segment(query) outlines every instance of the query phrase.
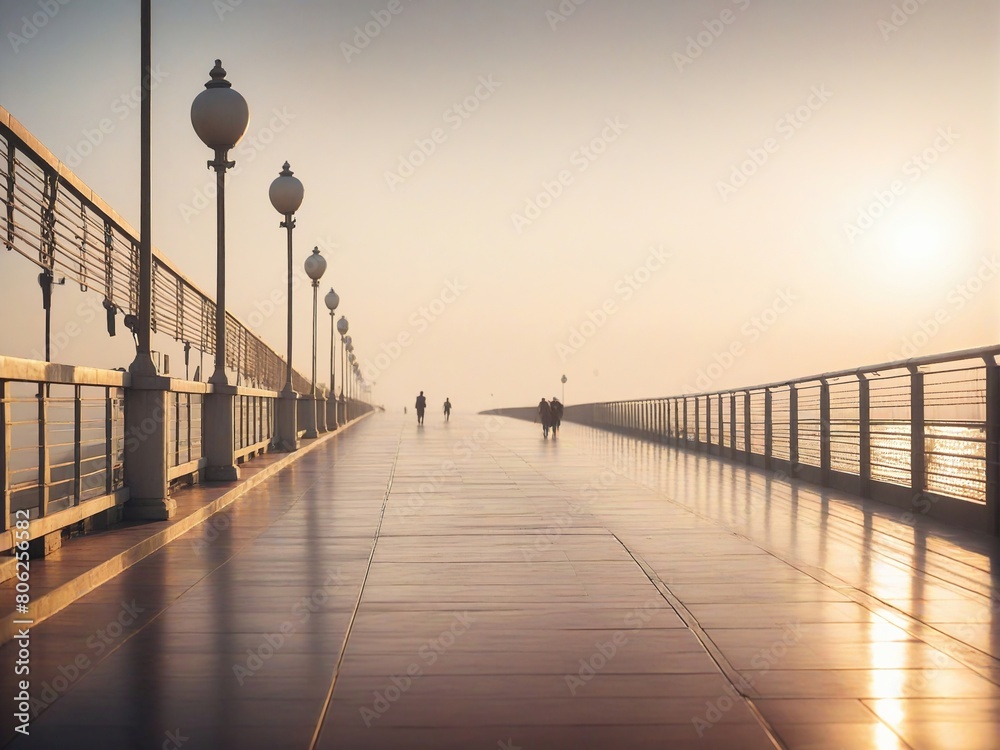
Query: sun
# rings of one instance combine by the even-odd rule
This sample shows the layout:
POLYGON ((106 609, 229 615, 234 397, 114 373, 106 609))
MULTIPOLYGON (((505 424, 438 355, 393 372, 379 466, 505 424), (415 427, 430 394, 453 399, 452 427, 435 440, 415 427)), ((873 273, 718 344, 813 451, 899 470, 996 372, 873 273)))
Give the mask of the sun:
POLYGON ((946 199, 930 201, 926 200, 899 205, 892 215, 886 217, 885 230, 882 235, 888 255, 898 268, 916 271, 946 271, 963 249, 967 232, 961 221, 961 210, 946 199))

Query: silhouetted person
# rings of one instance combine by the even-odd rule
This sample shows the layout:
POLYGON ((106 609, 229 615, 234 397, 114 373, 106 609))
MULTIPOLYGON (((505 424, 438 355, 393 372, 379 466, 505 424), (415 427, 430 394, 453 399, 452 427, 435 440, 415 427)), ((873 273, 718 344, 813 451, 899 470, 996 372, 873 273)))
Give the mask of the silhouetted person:
POLYGON ((424 414, 426 406, 426 399, 422 390, 416 399, 415 406, 418 419, 418 424, 423 424, 424 414))
POLYGON ((447 396, 443 406, 443 409, 446 421, 449 421, 452 406, 449 399, 448 400, 447 396))
POLYGON ((552 422, 551 423, 552 416, 550 404, 543 397, 538 405, 538 412, 539 418, 542 424, 543 436, 547 439, 552 422))
POLYGON ((551 420, 553 438, 557 435, 558 430, 561 425, 561 421, 563 414, 563 406, 556 397, 552 397, 550 404, 551 420))

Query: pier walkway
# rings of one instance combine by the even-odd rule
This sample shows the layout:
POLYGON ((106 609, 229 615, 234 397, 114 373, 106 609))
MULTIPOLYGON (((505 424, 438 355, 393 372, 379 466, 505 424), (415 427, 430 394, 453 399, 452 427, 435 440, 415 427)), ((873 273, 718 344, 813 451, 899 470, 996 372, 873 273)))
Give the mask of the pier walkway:
MULTIPOLYGON (((567 423, 558 439, 543 440, 537 425, 511 419, 453 416, 451 423, 377 414, 310 451, 215 515, 31 630, 31 695, 36 710, 27 739, 14 734, 9 706, 1 722, 10 747, 194 748, 434 748, 438 749, 781 748, 996 748, 1000 734, 1000 603, 997 541, 741 465, 567 423)), ((16 640, 0 648, 3 674, 15 674, 16 640)))

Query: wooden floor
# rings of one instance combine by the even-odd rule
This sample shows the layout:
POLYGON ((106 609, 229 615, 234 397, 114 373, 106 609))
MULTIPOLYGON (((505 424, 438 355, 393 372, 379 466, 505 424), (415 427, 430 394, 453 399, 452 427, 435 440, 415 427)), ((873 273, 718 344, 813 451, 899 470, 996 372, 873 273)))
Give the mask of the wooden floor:
MULTIPOLYGON (((451 423, 382 414, 317 448, 222 512, 31 630, 31 692, 36 708, 28 739, 14 735, 9 698, 0 720, 11 747, 194 748, 420 748, 481 750, 699 748, 1000 748, 1000 556, 995 543, 918 520, 916 528, 893 520, 902 513, 735 465, 568 424, 558 439, 544 440, 537 425, 507 419, 454 416, 451 423)), ((0 650, 5 695, 19 655, 14 641, 0 650)))

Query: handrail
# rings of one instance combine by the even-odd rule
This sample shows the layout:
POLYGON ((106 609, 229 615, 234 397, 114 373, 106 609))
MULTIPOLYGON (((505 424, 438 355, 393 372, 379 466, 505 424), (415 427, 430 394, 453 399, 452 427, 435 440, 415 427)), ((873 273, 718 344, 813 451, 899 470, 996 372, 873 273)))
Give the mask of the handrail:
POLYGON ((777 388, 808 382, 836 379, 893 370, 913 369, 930 365, 979 359, 983 359, 986 364, 992 364, 991 360, 1000 354, 1000 344, 947 353, 943 353, 848 369, 762 384, 709 391, 673 394, 640 399, 617 399, 601 403, 636 403, 654 400, 677 398, 694 398, 714 395, 739 393, 777 388))
MULTIPOLYGON (((0 163, 0 173, 6 173, 15 194, 0 193, 0 199, 7 207, 6 214, 0 212, 0 223, 6 230, 0 240, 38 266, 51 272, 56 270, 84 286, 103 291, 107 300, 126 313, 136 314, 137 297, 132 282, 137 261, 138 232, 48 149, 5 109, 0 106, 0 137, 6 140, 9 163, 0 163), (30 188, 19 188, 15 173, 25 175, 9 164, 15 164, 14 149, 32 162, 43 173, 37 177, 45 182, 43 195, 34 197, 41 218, 48 214, 51 227, 21 247, 14 217, 22 209, 15 196, 30 188), (79 225, 66 221, 71 217, 58 197, 67 191, 79 202, 80 214, 71 216, 79 225), (64 243, 71 233, 75 244, 71 251, 64 243)), ((207 353, 214 353, 214 299, 181 272, 160 250, 153 248, 154 282, 153 292, 154 330, 178 341, 188 341, 207 353)), ((283 384, 284 359, 243 322, 227 310, 227 365, 259 383, 270 377, 269 385, 279 389, 283 384)), ((293 384, 300 393, 309 389, 309 380, 293 369, 293 384)))

